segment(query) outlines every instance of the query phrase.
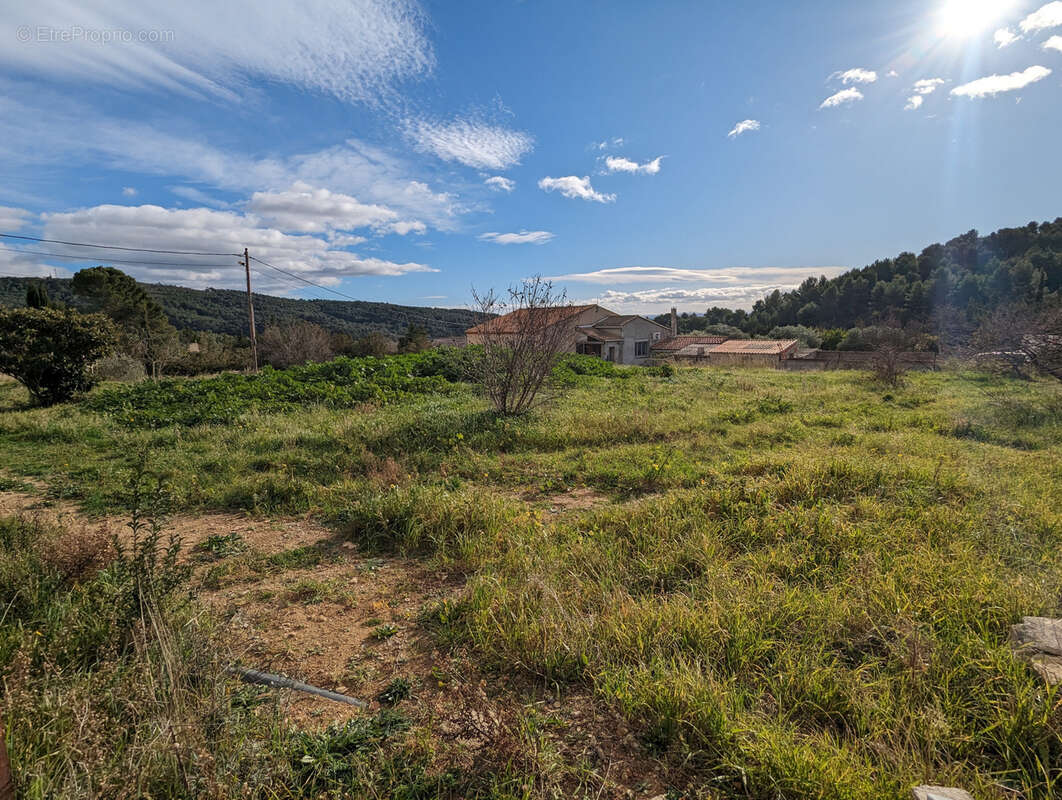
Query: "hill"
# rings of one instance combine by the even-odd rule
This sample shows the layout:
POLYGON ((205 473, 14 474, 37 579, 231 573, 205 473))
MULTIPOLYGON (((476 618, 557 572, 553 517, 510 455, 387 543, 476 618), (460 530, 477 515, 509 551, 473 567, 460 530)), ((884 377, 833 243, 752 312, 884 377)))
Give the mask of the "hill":
MULTIPOLYGON (((462 335, 474 323, 473 312, 466 310, 395 305, 382 302, 296 299, 254 294, 256 323, 259 330, 270 325, 304 321, 317 324, 328 330, 358 337, 375 331, 397 337, 412 323, 424 327, 433 338, 462 335)), ((213 289, 199 290, 170 285, 142 283, 143 288, 158 301, 176 328, 241 336, 247 332, 246 294, 240 291, 213 289)), ((20 306, 24 304, 28 284, 40 280, 45 284, 50 298, 77 307, 82 301, 72 293, 70 279, 45 279, 0 277, 0 306, 20 306)))
POLYGON ((1062 216, 1053 222, 1031 223, 1023 227, 1002 229, 983 237, 974 229, 949 241, 928 246, 918 255, 908 251, 832 278, 808 278, 797 289, 787 292, 776 291, 756 303, 750 312, 711 307, 703 318, 685 319, 685 327, 707 324, 731 324, 749 333, 762 334, 777 326, 796 325, 823 328, 863 327, 889 321, 933 325, 941 314, 960 315, 973 322, 986 311, 1013 303, 1038 304, 1062 299, 1062 216))

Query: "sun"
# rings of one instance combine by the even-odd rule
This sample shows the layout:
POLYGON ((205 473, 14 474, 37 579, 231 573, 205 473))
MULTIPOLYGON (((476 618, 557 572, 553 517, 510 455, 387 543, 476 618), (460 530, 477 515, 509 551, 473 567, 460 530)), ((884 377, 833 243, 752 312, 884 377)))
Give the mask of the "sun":
POLYGON ((1013 4, 1013 0, 947 0, 938 13, 938 29, 941 36, 960 38, 967 38, 980 33, 999 21, 1002 16, 1013 4))

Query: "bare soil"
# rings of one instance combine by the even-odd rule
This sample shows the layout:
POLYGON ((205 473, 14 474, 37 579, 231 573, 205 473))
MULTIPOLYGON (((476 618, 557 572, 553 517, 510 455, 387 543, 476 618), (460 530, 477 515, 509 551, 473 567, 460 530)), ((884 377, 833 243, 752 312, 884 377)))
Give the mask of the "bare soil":
MULTIPOLYGON (((443 651, 417 618, 428 605, 459 594, 467 577, 456 570, 445 571, 415 559, 369 556, 312 518, 265 519, 238 514, 179 515, 167 520, 166 531, 178 535, 194 568, 198 598, 215 612, 230 646, 243 666, 274 672, 368 701, 371 713, 381 707, 380 694, 397 679, 410 683, 411 698, 400 703, 402 710, 430 733, 449 761, 472 768, 499 758, 499 765, 529 760, 541 768, 551 761, 572 777, 559 782, 601 798, 648 798, 663 792, 665 765, 648 754, 623 719, 599 706, 588 692, 558 696, 534 676, 484 673, 461 651, 443 651), (211 569, 226 562, 280 553, 302 547, 318 547, 325 556, 316 566, 265 571, 233 569, 231 578, 215 589, 203 584, 211 569), (236 532, 247 551, 217 558, 195 552, 194 547, 214 536, 227 536, 236 532), (545 751, 529 752, 520 731, 520 719, 530 713, 537 715, 546 734, 545 751)), ((86 519, 73 504, 21 492, 0 492, 0 515, 30 514, 47 522, 124 536, 126 520, 119 518, 86 519)), ((318 728, 366 713, 358 708, 295 691, 281 692, 284 711, 299 727, 318 728)), ((553 513, 573 512, 609 501, 606 497, 586 488, 539 500, 553 513)))

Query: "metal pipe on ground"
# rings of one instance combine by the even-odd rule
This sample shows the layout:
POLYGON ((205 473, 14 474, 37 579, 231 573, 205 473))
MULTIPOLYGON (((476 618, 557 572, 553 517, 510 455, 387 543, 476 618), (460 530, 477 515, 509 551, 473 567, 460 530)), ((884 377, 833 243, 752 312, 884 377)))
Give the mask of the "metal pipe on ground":
MULTIPOLYGON (((284 688, 299 691, 361 708, 368 708, 368 704, 361 700, 277 675, 257 670, 238 667, 229 667, 226 671, 248 683, 267 686, 274 688, 284 688)), ((4 800, 1 795, 0 800, 4 800)))

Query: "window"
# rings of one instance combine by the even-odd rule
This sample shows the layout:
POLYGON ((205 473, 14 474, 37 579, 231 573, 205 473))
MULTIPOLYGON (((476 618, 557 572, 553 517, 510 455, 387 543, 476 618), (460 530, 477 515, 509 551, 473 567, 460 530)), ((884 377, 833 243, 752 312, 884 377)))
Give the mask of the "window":
POLYGON ((652 337, 654 341, 656 341, 660 339, 661 335, 659 332, 653 332, 652 337))
POLYGON ((647 357, 649 353, 649 343, 647 339, 646 341, 635 341, 635 357, 647 357))

